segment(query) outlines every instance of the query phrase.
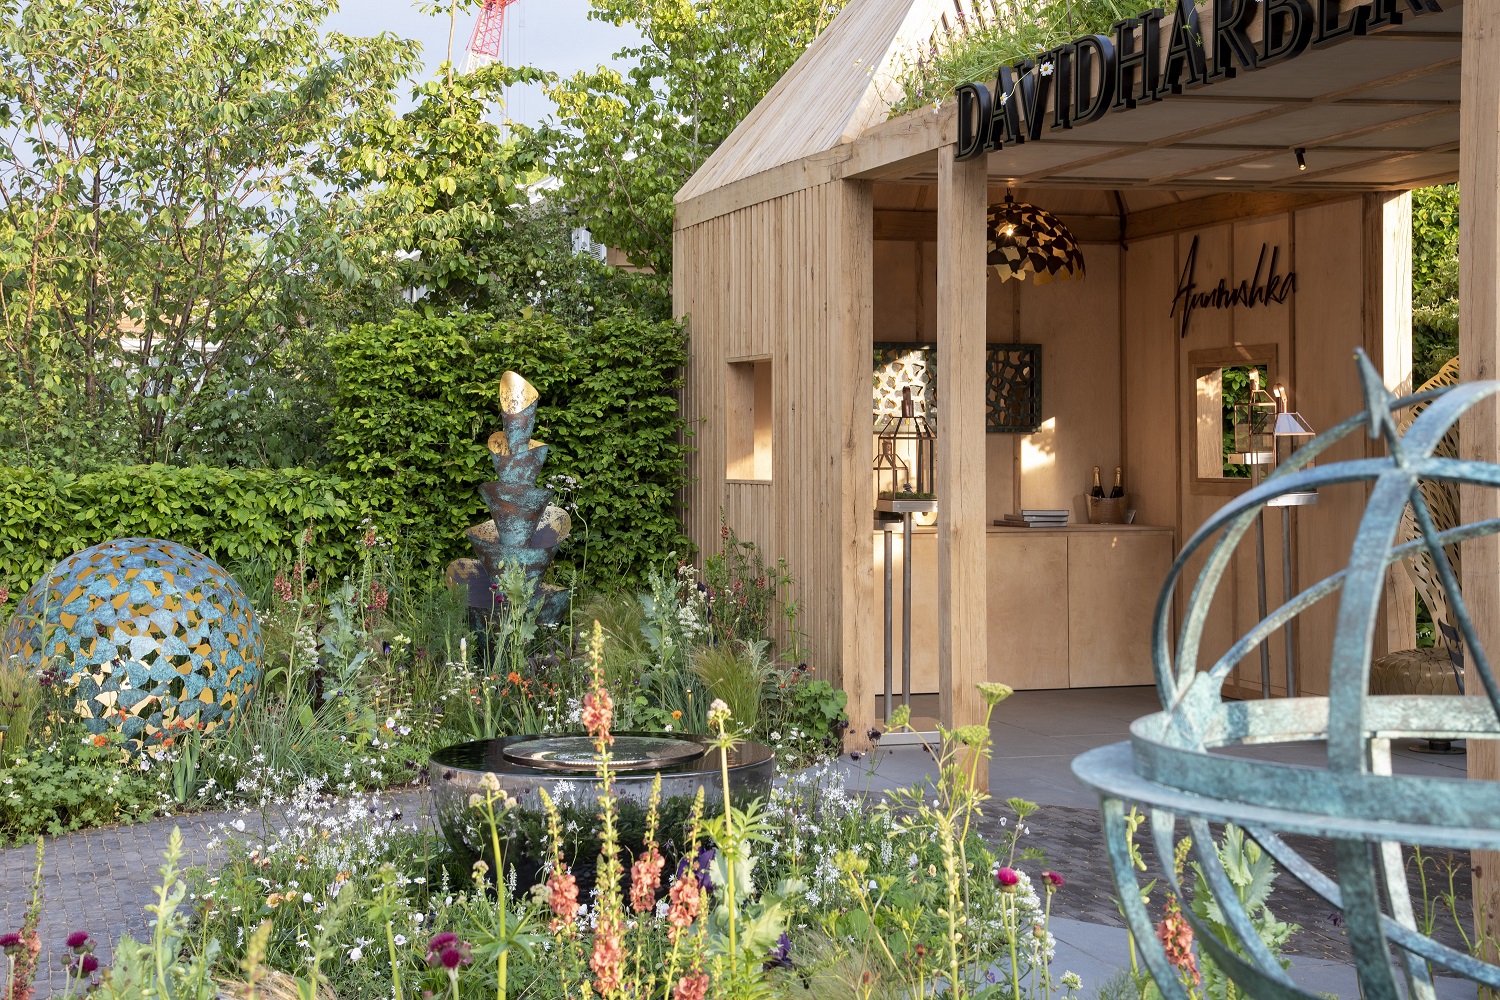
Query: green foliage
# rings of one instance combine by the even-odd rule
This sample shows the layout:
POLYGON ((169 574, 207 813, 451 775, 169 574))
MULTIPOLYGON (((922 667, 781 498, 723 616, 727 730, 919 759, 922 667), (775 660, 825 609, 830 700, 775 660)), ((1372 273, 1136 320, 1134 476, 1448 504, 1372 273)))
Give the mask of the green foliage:
POLYGON ((152 815, 163 805, 165 791, 162 769, 132 766, 119 738, 89 738, 80 727, 54 723, 34 736, 30 747, 13 755, 7 752, 3 771, 8 791, 20 793, 0 795, 0 843, 44 832, 51 835, 152 815))
POLYGON ((0 661, 0 764, 5 755, 25 749, 31 736, 32 725, 43 700, 42 688, 35 673, 15 660, 0 661))
POLYGON ((1413 386, 1420 386, 1432 377, 1458 351, 1459 293, 1459 192, 1456 183, 1413 191, 1412 195, 1414 363, 1413 386))
POLYGON ((928 51, 913 53, 900 77, 901 92, 891 104, 892 118, 930 104, 952 100, 956 86, 975 81, 992 84, 1001 65, 1010 65, 1087 33, 1108 33, 1111 24, 1161 4, 1159 0, 1040 0, 1027 4, 1024 14, 1018 6, 997 6, 987 0, 959 0, 956 29, 942 46, 935 42, 928 51))
POLYGON ((305 547, 307 560, 316 571, 334 576, 355 563, 366 505, 347 483, 333 476, 305 470, 232 470, 199 466, 180 468, 156 465, 112 468, 84 475, 0 467, 0 581, 15 590, 28 587, 59 559, 88 546, 114 538, 136 536, 168 538, 202 551, 228 566, 254 559, 290 566, 306 531, 312 530, 312 542, 305 547))
POLYGON ((674 396, 685 354, 679 327, 623 313, 602 317, 591 326, 570 330, 551 317, 533 314, 502 321, 480 313, 428 318, 408 312, 387 323, 357 326, 331 341, 338 378, 330 448, 339 474, 360 480, 370 508, 382 512, 381 522, 423 560, 437 565, 469 551, 461 532, 487 515, 477 487, 494 476, 485 441, 501 427, 497 393, 499 379, 507 368, 522 373, 542 395, 536 436, 550 445, 546 475, 574 477, 577 491, 561 500, 576 505, 574 530, 558 559, 599 580, 635 580, 664 552, 687 544, 675 515, 674 496, 684 483, 684 428, 674 396))
MULTIPOLYGON (((1223 839, 1216 845, 1219 857, 1239 904, 1247 914, 1261 941, 1285 969, 1290 967, 1290 960, 1281 957, 1281 951, 1298 926, 1278 920, 1267 906, 1277 876, 1273 860, 1252 840, 1247 839, 1240 828, 1231 824, 1225 827, 1223 839)), ((1248 957, 1237 936, 1227 922, 1198 862, 1192 862, 1195 875, 1192 907, 1194 914, 1235 954, 1243 958, 1248 957)), ((1200 955, 1204 993, 1209 1000, 1230 1000, 1243 995, 1206 951, 1200 955)))
POLYGON ((224 399, 284 345, 287 328, 354 308, 376 278, 363 267, 365 237, 347 212, 333 210, 361 180, 342 166, 342 152, 391 108, 395 84, 416 64, 416 46, 389 35, 364 40, 323 33, 329 0, 248 0, 228 6, 151 0, 124 5, 103 0, 0 0, 0 119, 10 136, 0 153, 1 239, 0 330, 0 446, 34 464, 85 469, 108 461, 170 460, 200 424, 200 406, 224 399))
POLYGON ((546 91, 557 105, 557 128, 544 129, 537 137, 549 149, 553 172, 562 182, 562 197, 579 211, 599 241, 624 252, 631 261, 664 277, 672 270, 673 199, 677 191, 743 119, 841 9, 847 0, 694 0, 591 0, 593 19, 637 29, 645 43, 617 54, 617 61, 632 67, 625 75, 607 66, 560 81, 546 91))
POLYGON ((761 718, 761 707, 766 685, 771 676, 771 667, 766 658, 766 641, 701 646, 694 650, 690 660, 693 671, 706 687, 711 698, 722 699, 729 707, 734 726, 753 732, 761 718))
POLYGON ((803 670, 793 670, 779 682, 778 697, 770 704, 771 717, 767 724, 772 733, 771 739, 784 757, 789 746, 802 759, 839 752, 842 727, 846 722, 847 693, 824 680, 811 678, 803 670))

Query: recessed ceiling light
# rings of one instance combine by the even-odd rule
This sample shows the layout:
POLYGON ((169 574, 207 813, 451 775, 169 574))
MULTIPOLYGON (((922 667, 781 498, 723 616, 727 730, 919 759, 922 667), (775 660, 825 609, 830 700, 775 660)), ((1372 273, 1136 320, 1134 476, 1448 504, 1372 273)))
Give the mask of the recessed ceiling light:
POLYGON ((1213 179, 1217 181, 1230 181, 1236 179, 1232 176, 1215 176, 1213 179))
POLYGON ((1253 163, 1244 165, 1245 169, 1265 170, 1272 169, 1274 165, 1270 163, 1253 163))

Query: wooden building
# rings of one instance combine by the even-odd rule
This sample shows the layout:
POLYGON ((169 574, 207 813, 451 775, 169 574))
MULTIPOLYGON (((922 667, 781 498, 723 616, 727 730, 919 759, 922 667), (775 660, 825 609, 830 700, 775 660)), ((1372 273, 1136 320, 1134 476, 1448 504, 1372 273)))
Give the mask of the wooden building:
MULTIPOLYGON (((913 597, 917 690, 939 692, 949 725, 974 721, 982 711, 973 684, 991 678, 1020 688, 1149 684, 1148 619, 1176 546, 1248 481, 1225 476, 1218 416, 1203 407, 1226 368, 1260 366, 1291 391, 1293 408, 1323 430, 1363 406, 1352 354, 1364 347, 1391 387, 1409 386, 1411 374, 1410 189, 1457 179, 1478 179, 1464 189, 1464 361, 1469 374, 1494 378, 1500 4, 1488 0, 1332 0, 1231 5, 1249 19, 1219 31, 1212 6, 1168 3, 1154 33, 1160 59, 1160 95, 1088 120, 1088 102, 1099 98, 1101 61, 1078 48, 1044 55, 1062 85, 1016 88, 1017 102, 948 96, 900 118, 889 115, 901 64, 955 18, 953 0, 854 0, 677 196, 674 273, 676 313, 687 318, 691 357, 683 406, 695 437, 686 518, 692 536, 706 552, 717 545, 721 517, 772 558, 786 558, 818 672, 849 692, 853 732, 875 723, 881 685, 882 568, 872 516, 874 350, 877 344, 935 345, 939 514, 910 554, 917 585, 913 597), (1010 194, 1060 217, 1082 246, 1086 279, 1038 284, 1001 280, 986 268, 986 210, 1010 194), (1040 346, 1041 425, 1029 433, 987 433, 987 344, 1040 346), (1085 524, 1090 469, 1122 467, 1135 519, 1129 526, 1085 524), (1024 508, 1068 509, 1073 523, 1063 529, 997 527, 993 522, 1024 508), (1252 305, 1202 297, 1184 330, 1183 287, 1263 290, 1252 305), (1274 59, 1243 57, 1265 52, 1266 9, 1289 10, 1270 39, 1274 59), (1305 11, 1322 20, 1307 25, 1305 46, 1296 20, 1305 11)), ((1299 587, 1346 563, 1365 495, 1361 487, 1324 491, 1318 503, 1297 512, 1291 547, 1299 587)), ((1210 624, 1219 652, 1257 620, 1255 554, 1246 546, 1210 624)), ((1334 608, 1328 601, 1306 613, 1296 636, 1300 693, 1325 693, 1334 608)), ((1393 571, 1376 650, 1410 648, 1414 630, 1412 587, 1393 571)), ((1470 599, 1500 623, 1500 548, 1463 563, 1470 599)), ((1496 420, 1465 429, 1465 451, 1495 460, 1496 420)), ((1270 599, 1280 588, 1280 522, 1265 521, 1270 599)), ((1258 658, 1242 665, 1239 680, 1247 694, 1261 692, 1258 658)), ((1145 29, 1120 29, 1120 50, 1145 47, 1145 29)), ((1138 95, 1141 68, 1124 69, 1118 90, 1138 95)), ((1273 693, 1285 693, 1279 643, 1273 643, 1273 693)), ((1495 500, 1469 496, 1471 516, 1495 500)))

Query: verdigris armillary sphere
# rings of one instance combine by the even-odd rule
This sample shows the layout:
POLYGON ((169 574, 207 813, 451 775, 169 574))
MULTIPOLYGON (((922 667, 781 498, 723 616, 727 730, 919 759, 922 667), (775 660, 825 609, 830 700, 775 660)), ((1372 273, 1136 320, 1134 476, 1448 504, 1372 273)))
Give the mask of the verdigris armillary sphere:
MULTIPOLYGON (((471 595, 471 603, 487 608, 491 602, 483 592, 488 584, 499 580, 507 567, 520 567, 532 588, 542 622, 559 623, 567 609, 569 590, 540 581, 558 547, 572 530, 568 512, 551 503, 553 491, 535 484, 548 455, 548 445, 533 439, 539 396, 535 388, 516 372, 505 371, 499 387, 503 430, 492 435, 488 442, 497 480, 479 487, 492 519, 468 529, 465 534, 476 553, 486 578, 477 602, 471 595)), ((477 567, 459 565, 450 568, 450 579, 475 579, 477 567)))
MULTIPOLYGON (((1500 382, 1469 382, 1396 400, 1361 351, 1358 361, 1368 409, 1311 441, 1263 483, 1226 505, 1193 536, 1175 562, 1157 606, 1153 644, 1154 671, 1163 710, 1135 722, 1130 741, 1088 752, 1074 761, 1075 774, 1101 793, 1105 833, 1120 900, 1151 972, 1165 997, 1187 997, 1154 934, 1128 858, 1126 803, 1146 808, 1159 857, 1171 858, 1179 819, 1193 838, 1193 849, 1244 958, 1221 943, 1188 911, 1199 945, 1250 997, 1307 998, 1261 943, 1214 851, 1210 823, 1234 822, 1255 838, 1284 868, 1341 910, 1365 998, 1391 1000, 1401 995, 1433 997, 1430 968, 1442 968, 1499 989, 1500 969, 1419 933, 1402 858, 1402 845, 1454 850, 1500 850, 1500 783, 1392 775, 1390 741, 1396 738, 1493 739, 1500 735, 1500 690, 1454 577, 1443 547, 1500 531, 1500 519, 1439 531, 1433 526, 1419 485, 1427 479, 1500 487, 1500 465, 1433 456, 1434 448, 1465 411, 1500 392, 1500 382), (1200 673, 1198 666, 1208 610, 1239 542, 1272 497, 1337 484, 1368 484, 1369 497, 1347 567, 1286 601, 1200 673), (1434 560, 1484 697, 1368 695, 1373 636, 1388 567, 1424 548, 1434 560), (1338 601, 1328 696, 1225 703, 1221 687, 1238 662, 1295 616, 1323 599, 1338 601), (1217 748, 1305 740, 1326 740, 1326 770, 1210 753, 1217 748), (1307 466, 1338 441, 1362 430, 1385 443, 1386 456, 1307 466), (1190 558, 1206 548, 1206 562, 1186 606, 1174 653, 1169 632, 1174 591, 1190 558), (1336 870, 1320 871, 1282 838, 1287 832, 1331 840, 1336 870), (1422 533, 1414 542, 1396 544, 1402 515, 1409 503, 1422 533), (1429 400, 1403 436, 1397 428, 1400 410, 1429 400)), ((1168 865, 1172 892, 1183 890, 1168 865)))

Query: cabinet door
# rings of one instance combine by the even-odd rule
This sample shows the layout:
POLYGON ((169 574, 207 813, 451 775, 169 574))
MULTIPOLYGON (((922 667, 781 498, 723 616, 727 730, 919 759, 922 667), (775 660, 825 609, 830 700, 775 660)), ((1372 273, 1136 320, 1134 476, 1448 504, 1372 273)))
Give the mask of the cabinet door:
POLYGON ((988 534, 988 678, 1021 689, 1065 688, 1069 686, 1069 591, 1067 583, 1068 539, 1064 534, 1018 529, 988 534))
POLYGON ((1068 539, 1069 683, 1073 688, 1154 684, 1150 655, 1152 618, 1159 593, 1172 561, 1172 535, 1167 532, 1133 532, 1093 531, 1071 534, 1068 539))

